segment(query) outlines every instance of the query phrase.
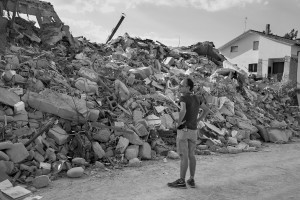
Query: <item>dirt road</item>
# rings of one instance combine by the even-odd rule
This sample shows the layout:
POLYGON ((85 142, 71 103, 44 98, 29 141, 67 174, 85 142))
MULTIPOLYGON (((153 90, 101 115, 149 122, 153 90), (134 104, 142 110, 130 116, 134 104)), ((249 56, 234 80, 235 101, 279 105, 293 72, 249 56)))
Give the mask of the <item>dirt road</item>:
POLYGON ((197 165, 196 180, 197 188, 179 189, 168 188, 165 184, 178 178, 179 169, 179 160, 174 161, 170 160, 165 164, 162 160, 143 162, 143 166, 138 168, 126 168, 122 170, 105 171, 94 173, 79 179, 75 179, 61 178, 51 183, 49 187, 40 190, 35 194, 43 196, 43 200, 89 200, 112 199, 129 199, 144 200, 149 199, 153 200, 158 199, 177 199, 220 200, 258 200, 262 199, 271 200, 300 200, 300 139, 296 142, 282 145, 270 144, 261 151, 249 153, 202 156, 197 156, 197 165))

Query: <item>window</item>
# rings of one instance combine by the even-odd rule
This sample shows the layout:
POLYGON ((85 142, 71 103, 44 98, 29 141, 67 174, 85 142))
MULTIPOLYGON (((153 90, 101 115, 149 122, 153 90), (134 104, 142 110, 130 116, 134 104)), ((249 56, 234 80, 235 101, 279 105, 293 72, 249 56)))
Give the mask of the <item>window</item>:
POLYGON ((231 52, 238 52, 238 46, 231 46, 231 52))
POLYGON ((253 50, 258 50, 259 45, 259 41, 254 41, 253 44, 253 50))
POLYGON ((249 64, 248 71, 249 72, 257 72, 257 63, 252 63, 254 64, 249 64))

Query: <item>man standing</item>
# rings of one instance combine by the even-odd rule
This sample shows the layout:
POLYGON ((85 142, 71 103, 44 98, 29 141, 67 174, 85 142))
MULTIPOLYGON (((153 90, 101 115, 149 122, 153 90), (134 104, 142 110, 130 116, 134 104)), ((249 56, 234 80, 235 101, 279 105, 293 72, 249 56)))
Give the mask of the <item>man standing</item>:
POLYGON ((190 179, 187 180, 187 184, 194 188, 195 184, 194 178, 196 166, 196 160, 194 152, 196 147, 197 135, 197 125, 199 121, 206 117, 209 110, 199 96, 194 95, 192 91, 193 91, 194 83, 190 78, 186 78, 180 83, 179 87, 179 91, 182 95, 180 98, 180 110, 177 131, 177 140, 176 138, 177 146, 177 151, 179 154, 181 159, 180 166, 180 178, 177 180, 168 184, 169 187, 180 188, 187 188, 185 180, 187 170, 188 166, 190 170, 190 179), (201 107, 203 111, 198 118, 199 111, 201 107))

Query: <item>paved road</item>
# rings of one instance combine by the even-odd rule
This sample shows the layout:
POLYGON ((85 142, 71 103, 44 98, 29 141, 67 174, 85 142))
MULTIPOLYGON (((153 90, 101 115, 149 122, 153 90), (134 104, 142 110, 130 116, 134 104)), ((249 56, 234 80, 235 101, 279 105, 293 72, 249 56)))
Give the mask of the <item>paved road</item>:
POLYGON ((43 196, 43 200, 61 200, 79 200, 120 199, 153 200, 157 199, 166 200, 170 199, 232 200, 300 200, 300 143, 298 139, 298 142, 280 145, 274 144, 267 144, 268 146, 261 151, 248 153, 204 156, 197 156, 197 165, 196 180, 197 188, 179 189, 168 188, 165 184, 178 178, 179 170, 179 160, 174 161, 170 160, 165 164, 162 160, 143 162, 143 166, 139 168, 127 168, 121 170, 94 172, 88 176, 78 179, 61 178, 53 183, 47 188, 39 190, 37 194, 43 196))

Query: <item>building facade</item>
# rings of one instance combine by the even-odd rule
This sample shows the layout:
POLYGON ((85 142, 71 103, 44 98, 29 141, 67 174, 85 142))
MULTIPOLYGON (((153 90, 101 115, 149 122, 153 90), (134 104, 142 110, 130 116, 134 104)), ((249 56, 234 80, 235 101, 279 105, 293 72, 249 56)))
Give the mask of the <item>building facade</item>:
POLYGON ((292 80, 296 81, 297 77, 298 61, 298 57, 300 53, 300 44, 299 40, 292 40, 271 34, 270 35, 269 26, 267 25, 266 31, 262 32, 250 30, 242 34, 219 48, 219 50, 228 60, 230 62, 237 65, 240 68, 245 71, 249 74, 254 74, 260 77, 271 77, 275 78, 280 81, 283 80, 292 80))

